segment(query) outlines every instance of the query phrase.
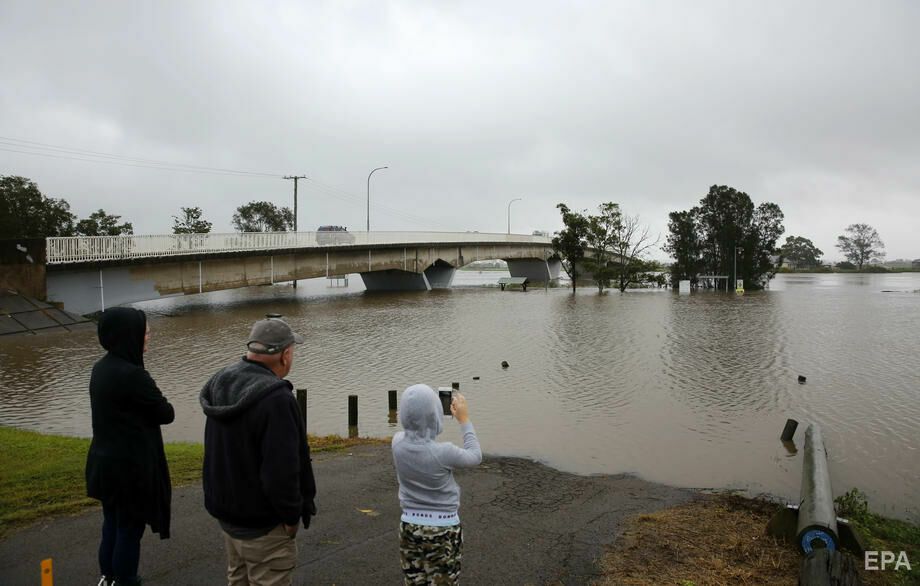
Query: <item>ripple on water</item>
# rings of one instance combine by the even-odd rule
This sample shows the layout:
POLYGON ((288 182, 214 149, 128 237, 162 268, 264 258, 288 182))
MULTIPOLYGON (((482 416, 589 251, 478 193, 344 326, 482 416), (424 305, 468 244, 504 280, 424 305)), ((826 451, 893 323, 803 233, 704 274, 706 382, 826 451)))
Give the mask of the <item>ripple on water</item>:
MULTIPOLYGON (((460 382, 487 453, 529 454, 560 468, 584 473, 632 471, 652 480, 692 486, 742 486, 793 497, 798 489, 798 457, 789 457, 776 439, 787 416, 823 426, 838 492, 859 485, 879 507, 906 516, 920 499, 920 381, 917 368, 920 296, 883 294, 883 288, 920 289, 920 275, 850 279, 848 275, 797 275, 780 278, 778 290, 738 296, 701 293, 685 296, 662 292, 597 295, 595 290, 506 292, 479 289, 376 295, 347 290, 330 296, 322 283, 303 282, 295 294, 287 287, 256 288, 141 304, 149 315, 155 339, 145 362, 164 392, 177 407, 177 422, 165 429, 166 438, 200 441, 204 422, 197 394, 211 373, 240 357, 252 321, 277 310, 308 339, 297 351, 291 382, 309 392, 309 428, 316 433, 345 433, 347 394, 359 394, 361 434, 387 436, 395 430, 386 413, 386 391, 422 381, 435 387, 460 382), (805 386, 795 382, 798 373, 809 377, 805 386)), ((90 367, 101 354, 92 331, 64 337, 42 336, 18 340, 0 339, 0 423, 80 436, 90 434, 88 386, 90 367)), ((457 431, 449 422, 444 437, 459 442, 457 431)))

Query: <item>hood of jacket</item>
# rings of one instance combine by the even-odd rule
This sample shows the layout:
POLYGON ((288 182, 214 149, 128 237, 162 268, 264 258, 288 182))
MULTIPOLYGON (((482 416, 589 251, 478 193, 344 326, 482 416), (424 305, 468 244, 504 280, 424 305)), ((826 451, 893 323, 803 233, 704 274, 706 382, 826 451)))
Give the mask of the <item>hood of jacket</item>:
POLYGON ((440 400, 437 393, 429 386, 422 384, 417 384, 407 388, 402 395, 399 408, 399 418, 407 438, 413 441, 433 441, 442 431, 443 414, 440 400))
POLYGON ((206 416, 220 419, 234 417, 247 410, 271 392, 279 388, 292 389, 291 383, 278 377, 268 368, 259 363, 242 358, 239 362, 224 368, 213 376, 205 385, 200 394, 200 403, 206 416))
POLYGON ((143 356, 144 339, 146 335, 147 320, 144 312, 137 309, 125 307, 114 307, 104 311, 100 316, 97 327, 98 338, 102 347, 112 354, 140 367, 144 367, 143 356))

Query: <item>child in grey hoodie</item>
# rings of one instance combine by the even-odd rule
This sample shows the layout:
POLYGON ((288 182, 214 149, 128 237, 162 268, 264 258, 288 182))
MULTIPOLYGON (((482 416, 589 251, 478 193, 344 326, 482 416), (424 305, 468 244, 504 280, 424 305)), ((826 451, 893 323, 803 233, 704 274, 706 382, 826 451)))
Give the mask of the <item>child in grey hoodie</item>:
POLYGON ((405 431, 396 433, 391 443, 399 484, 399 497, 402 510, 400 533, 401 562, 406 584, 459 583, 462 536, 459 514, 460 488, 453 476, 453 468, 477 466, 482 460, 481 449, 472 424, 469 420, 466 399, 456 391, 453 395, 451 413, 461 426, 464 446, 460 448, 451 443, 434 441, 442 430, 443 413, 438 394, 426 385, 419 384, 408 387, 400 400, 399 419, 405 431))

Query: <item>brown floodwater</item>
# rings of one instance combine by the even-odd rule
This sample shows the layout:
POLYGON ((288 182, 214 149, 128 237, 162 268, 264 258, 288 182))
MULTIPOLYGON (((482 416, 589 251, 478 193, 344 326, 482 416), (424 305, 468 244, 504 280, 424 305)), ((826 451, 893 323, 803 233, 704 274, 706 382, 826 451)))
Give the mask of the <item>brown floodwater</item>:
MULTIPOLYGON (((137 304, 149 314, 153 336, 146 366, 177 410, 177 422, 163 429, 167 440, 202 441, 204 419, 197 400, 201 386, 214 371, 240 357, 251 322, 270 312, 278 312, 307 337, 289 379, 308 391, 308 425, 311 433, 347 433, 347 394, 359 395, 361 435, 390 436, 397 428, 387 414, 387 391, 422 381, 435 387, 460 382, 486 453, 529 457, 578 474, 630 472, 650 480, 688 487, 733 488, 797 500, 802 456, 788 453, 778 437, 788 416, 803 422, 795 438, 801 443, 806 422, 819 422, 826 440, 835 494, 857 486, 868 493, 872 507, 884 513, 920 520, 920 292, 920 273, 891 275, 780 275, 767 291, 740 296, 701 292, 686 296, 662 290, 597 295, 596 289, 531 289, 526 293, 467 287, 424 293, 365 294, 357 276, 344 288, 330 288, 324 280, 305 282, 295 291, 288 286, 258 287, 137 304)), ((91 434, 87 385, 91 366, 102 354, 93 331, 70 334, 0 339, 0 424, 83 437, 91 434)), ((454 286, 494 282, 502 273, 460 271, 454 286)), ((448 421, 444 438, 459 441, 456 426, 448 421)))

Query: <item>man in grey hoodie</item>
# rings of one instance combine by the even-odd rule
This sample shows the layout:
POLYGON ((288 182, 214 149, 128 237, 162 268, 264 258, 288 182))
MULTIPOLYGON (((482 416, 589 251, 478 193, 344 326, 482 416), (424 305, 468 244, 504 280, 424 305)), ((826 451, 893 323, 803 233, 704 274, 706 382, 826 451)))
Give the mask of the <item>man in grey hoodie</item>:
POLYGON ((438 394, 428 386, 419 384, 407 388, 400 401, 399 417, 404 430, 395 434, 391 445, 399 483, 399 498, 402 511, 400 531, 401 563, 406 584, 456 584, 459 580, 461 562, 462 532, 458 511, 460 502, 460 488, 453 476, 453 469, 478 465, 482 459, 481 449, 472 424, 469 420, 467 402, 461 394, 454 392, 451 405, 451 413, 460 425, 463 436, 463 449, 448 442, 434 441, 442 430, 443 413, 438 394))

